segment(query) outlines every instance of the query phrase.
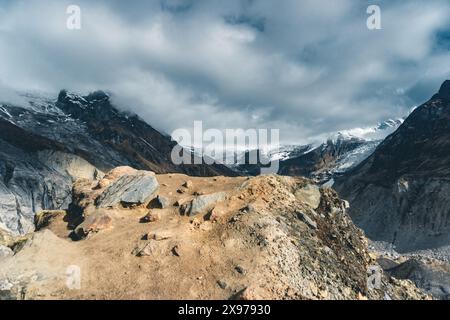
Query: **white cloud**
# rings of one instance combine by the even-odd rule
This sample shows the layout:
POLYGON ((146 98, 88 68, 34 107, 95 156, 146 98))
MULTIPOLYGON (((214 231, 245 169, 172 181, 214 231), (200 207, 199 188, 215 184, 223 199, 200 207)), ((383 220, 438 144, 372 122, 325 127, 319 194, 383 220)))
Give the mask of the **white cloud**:
POLYGON ((369 31, 366 27, 366 7, 349 0, 329 1, 296 0, 274 1, 267 0, 185 1, 152 1, 126 3, 114 0, 93 2, 85 0, 78 1, 82 11, 82 31, 69 31, 65 27, 67 1, 44 0, 38 2, 12 1, 0 11, 0 81, 15 89, 56 91, 62 88, 84 92, 99 89, 113 91, 116 104, 139 114, 151 124, 168 132, 179 127, 191 127, 194 120, 203 120, 206 127, 229 128, 281 128, 281 139, 287 142, 305 141, 309 136, 354 127, 371 125, 385 118, 402 116, 412 106, 427 99, 450 72, 448 52, 435 51, 435 33, 448 26, 449 1, 428 1, 426 8, 421 1, 381 1, 383 30, 369 31), (424 88, 419 95, 411 94, 411 90, 418 87, 424 88))

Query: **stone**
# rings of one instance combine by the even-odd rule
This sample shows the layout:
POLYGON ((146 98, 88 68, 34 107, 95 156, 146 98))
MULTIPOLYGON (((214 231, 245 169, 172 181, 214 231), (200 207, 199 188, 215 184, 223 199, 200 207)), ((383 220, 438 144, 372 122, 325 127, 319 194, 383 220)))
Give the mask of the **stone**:
POLYGON ((183 204, 180 206, 180 214, 183 215, 188 215, 191 209, 192 205, 192 203, 190 202, 183 204))
POLYGON ((191 216, 196 215, 201 213, 205 213, 208 209, 212 209, 213 206, 217 203, 225 200, 226 198, 226 193, 224 192, 221 192, 217 193, 199 196, 193 199, 191 207, 189 211, 189 215, 191 216))
POLYGON ((174 204, 174 206, 179 207, 180 207, 190 201, 187 199, 181 199, 177 200, 174 204))
POLYGON ((343 200, 343 208, 345 209, 349 209, 350 208, 350 204, 349 201, 345 200, 343 200))
POLYGON ((9 247, 14 241, 13 236, 9 233, 5 231, 7 230, 2 229, 1 224, 0 222, 0 245, 8 246, 9 247))
POLYGON ((202 220, 197 217, 195 217, 191 219, 190 222, 194 228, 200 228, 200 227, 202 224, 202 220))
POLYGON ((228 285, 227 284, 226 282, 222 280, 218 280, 217 283, 221 289, 226 289, 228 285))
POLYGON ((182 186, 188 189, 193 187, 193 185, 192 181, 189 180, 185 182, 182 186))
POLYGON ((309 184, 308 185, 300 189, 295 192, 295 197, 300 201, 306 204, 315 210, 319 207, 321 200, 321 195, 319 187, 315 185, 309 184))
POLYGON ((10 248, 2 245, 0 245, 0 259, 3 258, 10 256, 12 256, 14 253, 10 248))
POLYGON ((105 230, 113 228, 113 220, 109 214, 99 211, 101 212, 96 212, 92 214, 85 218, 84 222, 79 225, 75 230, 75 234, 80 238, 84 238, 92 233, 96 233, 105 230))
POLYGON ((173 256, 174 255, 178 257, 180 257, 182 254, 180 245, 175 245, 172 249, 173 256))
POLYGON ((60 216, 66 215, 66 211, 62 210, 45 210, 40 212, 35 216, 34 220, 36 231, 38 231, 48 226, 51 222, 51 221, 60 216))
POLYGON ((157 205, 158 203, 159 208, 163 209, 167 209, 165 208, 169 207, 169 201, 168 199, 164 197, 159 195, 156 199, 157 201, 157 205))
POLYGON ((144 247, 140 249, 140 248, 135 249, 136 255, 139 257, 152 256, 156 256, 161 255, 164 253, 164 249, 159 243, 159 242, 153 239, 150 239, 144 246, 144 247))
POLYGON ((148 239, 152 239, 156 241, 160 241, 170 239, 173 235, 171 232, 167 231, 156 231, 158 232, 149 233, 148 235, 148 239))
POLYGON ((209 218, 209 220, 213 222, 217 222, 223 219, 225 214, 224 210, 216 207, 212 209, 210 214, 208 218, 209 218))
POLYGON ((235 267, 235 270, 240 274, 245 275, 246 273, 246 269, 243 267, 239 265, 235 267))
POLYGON ((96 200, 96 204, 98 208, 102 208, 113 207, 119 204, 126 205, 139 205, 147 203, 154 199, 159 187, 158 182, 153 172, 145 171, 138 171, 133 174, 126 174, 121 176, 107 187, 96 200))
POLYGON ((151 211, 149 213, 140 219, 140 222, 143 223, 148 223, 155 222, 161 220, 161 215, 159 212, 151 211))
POLYGON ((298 212, 297 214, 298 218, 311 228, 315 230, 317 229, 317 223, 305 214, 301 212, 298 212))
POLYGON ((376 261, 378 259, 378 255, 377 254, 373 252, 369 252, 369 257, 372 261, 376 261))

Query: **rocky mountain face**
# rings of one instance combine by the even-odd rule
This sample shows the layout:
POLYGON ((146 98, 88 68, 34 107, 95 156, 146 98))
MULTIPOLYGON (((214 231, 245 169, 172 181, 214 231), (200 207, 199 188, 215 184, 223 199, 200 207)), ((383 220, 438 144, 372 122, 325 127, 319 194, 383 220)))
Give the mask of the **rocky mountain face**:
POLYGON ((15 233, 27 233, 33 229, 33 216, 43 209, 66 209, 71 200, 72 182, 79 178, 93 178, 119 165, 129 165, 141 169, 151 170, 159 173, 170 172, 186 173, 194 176, 237 175, 233 171, 222 165, 174 165, 169 157, 175 143, 167 136, 160 133, 135 115, 128 114, 120 111, 112 105, 109 96, 103 92, 95 92, 84 97, 61 91, 56 101, 38 96, 25 95, 30 104, 21 106, 6 104, 0 104, 0 228, 15 233))
POLYGON ((355 167, 372 154, 376 148, 383 140, 387 136, 398 128, 402 123, 404 119, 390 119, 380 123, 376 126, 364 128, 357 128, 341 131, 330 135, 325 142, 315 147, 309 145, 300 153, 294 152, 281 159, 279 174, 293 176, 299 175, 309 177, 322 184, 327 182, 327 185, 332 186, 334 182, 334 178, 341 175, 355 167))
MULTIPOLYGON (((304 176, 312 179, 321 184, 326 183, 331 186, 334 182, 334 177, 341 175, 351 169, 355 167, 372 154, 375 149, 383 140, 387 136, 396 130, 403 121, 403 119, 390 119, 380 123, 374 127, 360 128, 355 128, 350 130, 346 130, 328 135, 325 142, 318 144, 296 145, 283 145, 276 149, 267 151, 257 150, 251 150, 238 155, 236 165, 231 166, 232 169, 244 175, 259 175, 263 166, 259 160, 257 164, 250 164, 249 159, 263 159, 265 164, 271 161, 279 161, 280 167, 278 172, 280 175, 297 176, 304 176)), ((321 141, 322 137, 316 137, 316 141, 321 141)))
POLYGON ((427 102, 415 110, 405 121, 398 130, 383 141, 372 155, 357 167, 337 181, 335 186, 341 196, 351 202, 350 213, 354 222, 365 231, 369 238, 394 244, 398 252, 432 249, 440 250, 448 259, 450 239, 450 81, 445 81, 438 93, 427 102))
POLYGON ((445 300, 450 300, 450 270, 449 265, 436 260, 420 258, 419 256, 405 261, 399 262, 386 258, 382 258, 378 259, 379 263, 388 274, 398 279, 408 279, 414 282, 416 286, 423 289, 424 291, 438 299, 445 300))
POLYGON ((69 211, 47 211, 38 215, 35 221, 37 232, 21 239, 0 238, 3 255, 0 259, 0 299, 240 299, 245 300, 268 299, 430 299, 408 280, 399 280, 382 271, 375 257, 369 253, 366 239, 361 231, 355 227, 346 212, 347 206, 331 188, 319 188, 309 179, 277 176, 200 178, 177 174, 159 174, 120 166, 101 177, 80 179, 75 182, 73 202, 69 211), (68 283, 77 287, 67 287, 68 266, 77 271, 79 283, 68 283), (368 273, 369 268, 379 268, 377 286, 369 286, 368 273))
MULTIPOLYGON (((362 139, 356 138, 344 139, 346 138, 339 137, 336 141, 330 140, 318 147, 299 156, 285 160, 280 163, 280 168, 279 173, 282 175, 295 176, 318 177, 322 174, 332 169, 338 159, 340 159, 345 155, 354 150, 366 145, 366 141, 362 139)), ((328 175, 324 178, 320 180, 328 180, 328 175)))

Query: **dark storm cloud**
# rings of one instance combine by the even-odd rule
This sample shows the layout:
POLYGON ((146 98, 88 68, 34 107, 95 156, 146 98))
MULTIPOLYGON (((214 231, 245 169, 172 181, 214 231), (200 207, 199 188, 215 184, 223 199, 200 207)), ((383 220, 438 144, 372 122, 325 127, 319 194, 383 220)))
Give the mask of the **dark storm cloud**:
MULTIPOLYGON (((180 127, 191 127, 194 120, 204 120, 206 127, 227 128, 280 128, 282 139, 287 142, 300 142, 314 135, 352 127, 370 125, 386 118, 400 116, 432 95, 442 81, 450 76, 449 29, 450 4, 445 0, 427 1, 425 7, 422 1, 377 1, 382 11, 382 30, 371 31, 366 28, 367 3, 348 0, 328 1, 218 0, 94 1, 17 1, 0 0, 0 86, 14 89, 56 91, 62 88, 83 92, 98 89, 113 91, 115 102, 121 107, 135 111, 150 123, 168 132, 180 127), (66 7, 70 4, 80 5, 82 12, 82 29, 77 31, 66 30, 66 7)), ((6 96, 5 88, 0 93, 6 96)))

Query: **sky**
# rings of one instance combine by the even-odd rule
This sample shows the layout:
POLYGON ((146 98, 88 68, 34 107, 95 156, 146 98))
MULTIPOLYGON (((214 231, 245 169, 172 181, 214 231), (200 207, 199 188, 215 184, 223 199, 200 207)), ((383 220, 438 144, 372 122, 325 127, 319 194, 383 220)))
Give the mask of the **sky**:
POLYGON ((150 1, 92 0, 0 0, 0 100, 14 100, 15 91, 40 91, 55 94, 61 89, 82 93, 98 90, 110 92, 115 105, 121 109, 135 112, 150 124, 167 133, 180 128, 192 129, 194 121, 202 120, 204 128, 228 129, 241 128, 279 129, 282 143, 305 143, 319 135, 346 129, 370 126, 386 119, 402 117, 412 108, 428 100, 444 80, 450 78, 450 0, 388 0, 384 1, 324 0, 158 0, 150 1), (381 10, 381 30, 369 30, 366 25, 368 5, 377 4, 381 10), (78 5, 81 10, 81 30, 71 30, 66 27, 68 5, 78 5))

